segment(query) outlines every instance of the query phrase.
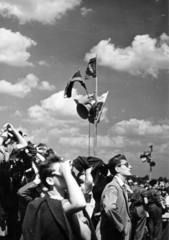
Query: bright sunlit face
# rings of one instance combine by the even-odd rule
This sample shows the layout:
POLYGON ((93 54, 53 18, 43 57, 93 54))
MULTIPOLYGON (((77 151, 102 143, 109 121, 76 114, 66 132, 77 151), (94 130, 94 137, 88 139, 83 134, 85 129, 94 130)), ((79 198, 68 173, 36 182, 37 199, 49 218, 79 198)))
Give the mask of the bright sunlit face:
POLYGON ((128 177, 126 176, 131 176, 132 172, 132 166, 125 160, 121 160, 121 163, 116 166, 118 167, 116 167, 119 173, 123 176, 128 177))

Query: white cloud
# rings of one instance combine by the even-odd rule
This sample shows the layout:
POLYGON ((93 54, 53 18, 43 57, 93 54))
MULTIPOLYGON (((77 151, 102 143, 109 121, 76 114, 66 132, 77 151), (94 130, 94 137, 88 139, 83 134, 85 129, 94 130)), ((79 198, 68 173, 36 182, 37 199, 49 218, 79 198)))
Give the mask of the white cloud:
POLYGON ((84 17, 89 13, 93 11, 91 8, 82 7, 81 10, 82 17, 83 15, 84 17))
MULTIPOLYGON (((59 125, 64 126, 68 124, 66 123, 73 124, 74 124, 81 121, 81 120, 77 113, 76 108, 76 104, 74 100, 74 98, 78 98, 82 95, 78 95, 76 90, 74 89, 73 88, 72 94, 72 98, 64 98, 64 91, 61 91, 50 96, 49 98, 42 100, 40 105, 36 105, 29 108, 28 111, 28 116, 30 120, 30 121, 34 121, 34 123, 42 123, 47 126, 57 126, 59 125)), ((82 121, 85 122, 85 120, 82 121)))
POLYGON ((46 61, 42 60, 43 61, 39 61, 38 63, 40 66, 44 66, 49 67, 50 66, 46 61))
POLYGON ((80 135, 82 136, 77 137, 79 136, 75 137, 70 136, 64 137, 60 137, 59 141, 59 145, 60 144, 64 146, 66 145, 69 146, 77 148, 77 147, 84 148, 86 149, 88 146, 88 141, 89 143, 88 136, 86 135, 80 135))
POLYGON ((0 80, 0 86, 1 84, 0 91, 1 93, 5 93, 11 95, 22 98, 26 96, 29 92, 30 93, 32 88, 35 88, 41 90, 52 90, 55 88, 54 86, 49 84, 48 82, 44 81, 40 83, 39 84, 39 79, 33 74, 28 74, 25 78, 21 79, 19 79, 17 83, 13 84, 5 80, 0 80))
POLYGON ((134 39, 130 46, 123 48, 117 47, 113 44, 110 43, 111 39, 105 40, 100 41, 97 45, 92 48, 89 53, 86 54, 85 59, 87 62, 91 58, 97 54, 98 65, 100 65, 109 67, 118 71, 124 71, 128 72, 133 75, 143 75, 143 76, 148 74, 156 78, 158 75, 159 70, 169 70, 169 36, 163 33, 159 39, 154 39, 147 35, 137 35, 134 39))
POLYGON ((14 114, 14 116, 22 117, 24 115, 18 110, 16 110, 14 114))
POLYGON ((18 18, 20 23, 22 24, 26 22, 35 21, 41 22, 44 24, 54 24, 56 20, 56 19, 60 19, 63 15, 65 15, 68 10, 73 10, 73 9, 81 4, 81 0, 42 0, 44 1, 36 0, 25 0, 27 1, 21 0, 1 0, 0 5, 0 14, 4 17, 10 18, 13 17, 18 18))
MULTIPOLYGON (((71 116, 77 116, 76 107, 76 105, 73 99, 73 95, 72 98, 64 98, 64 93, 65 92, 61 91, 57 93, 52 95, 52 96, 42 101, 41 102, 41 107, 46 110, 52 112, 56 114, 54 115, 71 116)), ((74 96, 74 93, 73 94, 74 96)))
POLYGON ((139 136, 149 136, 151 135, 152 137, 156 135, 161 136, 161 135, 165 136, 169 136, 169 125, 165 124, 161 125, 154 125, 149 121, 144 120, 130 119, 129 121, 125 121, 125 120, 115 124, 116 125, 111 128, 112 132, 119 135, 128 136, 134 136, 132 135, 139 136))
POLYGON ((129 152, 132 152, 138 155, 149 148, 147 147, 153 144, 154 146, 154 151, 153 151, 156 158, 162 153, 167 155, 168 157, 169 141, 169 125, 165 124, 154 124, 148 120, 147 121, 145 120, 131 119, 127 121, 122 121, 115 124, 109 131, 109 137, 115 145, 112 145, 112 147, 116 146, 119 150, 121 145, 121 149, 122 149, 129 152), (117 141, 118 138, 118 143, 117 141))
POLYGON ((34 129, 30 131, 27 133, 27 131, 22 131, 27 134, 27 139, 27 140, 31 141, 31 142, 36 144, 41 143, 46 143, 48 146, 49 138, 47 132, 46 134, 46 129, 45 129, 41 126, 39 126, 39 128, 34 129))
POLYGON ((46 90, 50 91, 55 89, 55 86, 54 85, 50 85, 49 82, 45 81, 42 81, 38 87, 37 86, 38 89, 43 91, 46 90))
POLYGON ((71 136, 75 136, 79 135, 80 131, 80 128, 78 127, 74 127, 68 128, 69 127, 61 129, 59 128, 55 128, 51 130, 48 132, 50 136, 55 136, 59 137, 65 135, 65 136, 69 135, 71 136))
POLYGON ((33 65, 30 61, 29 63, 28 60, 30 57, 30 53, 27 52, 27 49, 31 47, 36 45, 36 42, 22 35, 18 32, 15 33, 10 30, 8 30, 4 28, 0 28, 0 63, 4 63, 8 65, 20 67, 30 66, 34 66, 33 65))

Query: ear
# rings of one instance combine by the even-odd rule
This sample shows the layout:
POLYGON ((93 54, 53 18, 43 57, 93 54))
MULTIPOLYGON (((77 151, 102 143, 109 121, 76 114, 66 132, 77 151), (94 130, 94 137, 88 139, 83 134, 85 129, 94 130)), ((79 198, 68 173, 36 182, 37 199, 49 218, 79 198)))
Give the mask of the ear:
POLYGON ((52 177, 48 177, 47 176, 46 181, 48 184, 48 185, 53 186, 54 185, 53 178, 52 177))
POLYGON ((117 173, 119 173, 119 169, 117 165, 115 168, 115 169, 117 173))

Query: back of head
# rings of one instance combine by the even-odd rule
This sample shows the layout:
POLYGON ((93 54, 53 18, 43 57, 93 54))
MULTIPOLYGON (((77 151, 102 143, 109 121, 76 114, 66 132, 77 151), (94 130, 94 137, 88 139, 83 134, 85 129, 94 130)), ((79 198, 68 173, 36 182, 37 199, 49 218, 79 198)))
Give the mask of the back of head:
POLYGON ((39 147, 46 147, 47 149, 47 145, 44 143, 40 143, 36 146, 39 147))
POLYGON ((39 173, 40 179, 42 183, 45 187, 49 188, 49 186, 47 182, 46 183, 46 178, 52 176, 53 171, 54 173, 53 165, 56 163, 61 163, 62 161, 62 159, 54 153, 50 153, 46 158, 44 162, 42 162, 39 166, 39 173))
POLYGON ((138 185, 140 186, 144 186, 146 182, 144 179, 140 178, 138 178, 138 185))
POLYGON ((157 180, 156 179, 152 179, 149 183, 149 185, 153 187, 157 184, 157 180))
POLYGON ((116 175, 117 171, 116 173, 116 166, 120 164, 121 162, 121 160, 126 160, 126 158, 123 154, 119 154, 110 159, 108 163, 108 167, 110 171, 110 172, 112 175, 116 175))

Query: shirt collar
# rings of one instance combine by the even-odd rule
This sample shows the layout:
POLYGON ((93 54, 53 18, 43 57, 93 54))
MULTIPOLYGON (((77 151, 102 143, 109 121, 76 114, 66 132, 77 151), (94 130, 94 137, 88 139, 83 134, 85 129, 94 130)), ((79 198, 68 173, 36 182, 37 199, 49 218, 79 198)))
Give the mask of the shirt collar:
POLYGON ((125 185, 125 183, 121 180, 123 179, 121 179, 116 175, 115 177, 118 181, 121 187, 125 185))

